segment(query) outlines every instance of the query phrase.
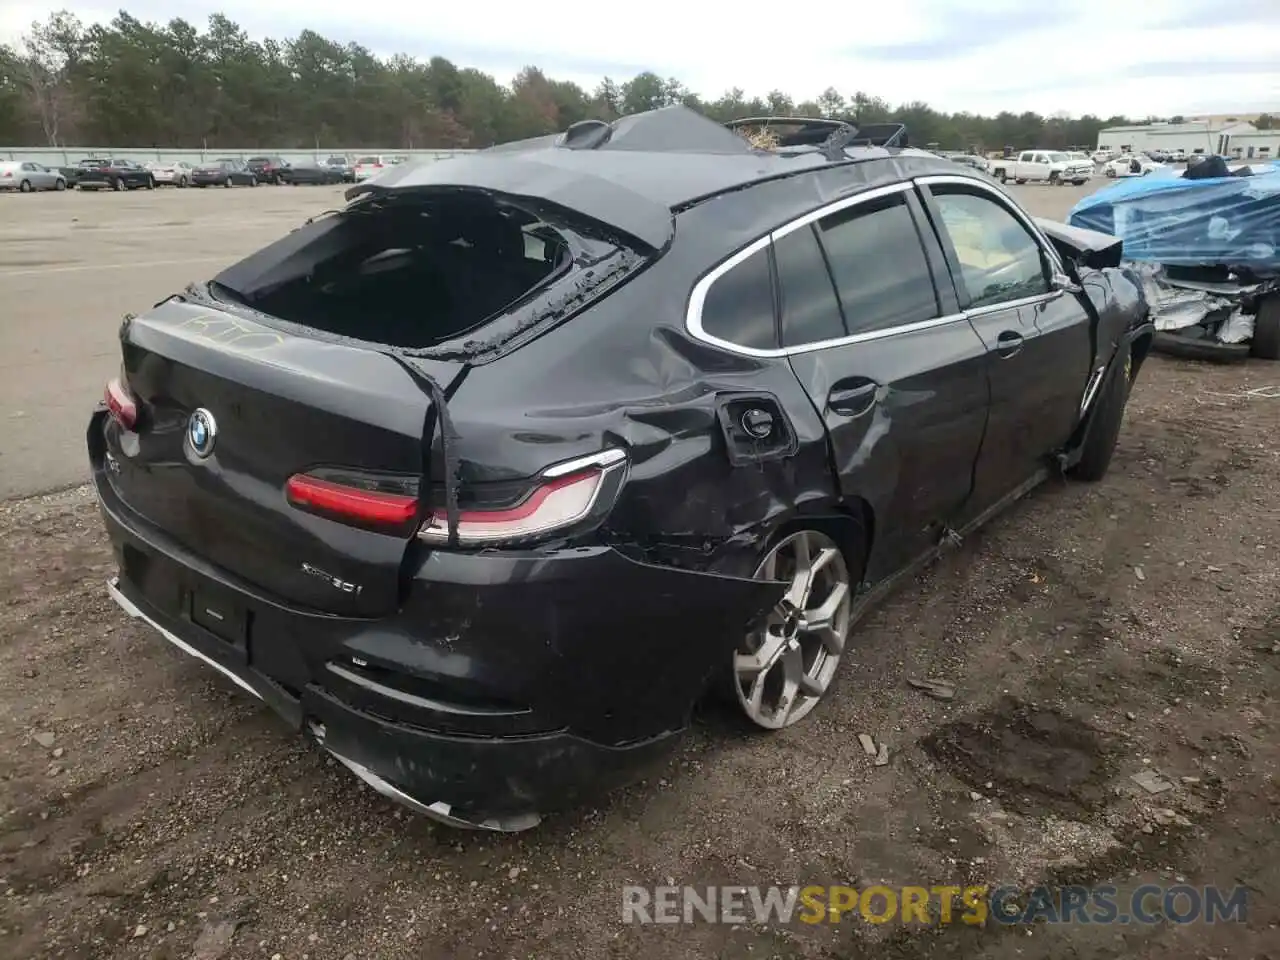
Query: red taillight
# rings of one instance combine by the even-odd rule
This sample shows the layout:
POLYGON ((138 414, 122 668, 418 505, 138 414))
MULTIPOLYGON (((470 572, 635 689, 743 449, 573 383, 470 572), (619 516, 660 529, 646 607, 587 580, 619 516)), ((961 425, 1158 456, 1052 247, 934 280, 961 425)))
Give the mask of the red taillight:
POLYGON ((303 474, 291 476, 286 484, 286 496, 291 504, 329 515, 336 519, 379 525, 404 525, 413 520, 418 510, 418 499, 411 495, 364 489, 303 474))
POLYGON ((133 429, 137 421, 137 408, 136 401, 126 385, 118 378, 112 378, 106 385, 104 392, 104 401, 112 417, 127 429, 133 429))
MULTIPOLYGON (((626 457, 622 450, 610 449, 598 454, 556 466, 544 472, 540 483, 519 505, 507 509, 461 511, 458 516, 458 542, 463 545, 479 545, 528 540, 573 527, 611 505, 618 488, 617 482, 626 457)), ((441 544, 448 542, 448 520, 445 509, 435 509, 417 534, 425 542, 441 544)))

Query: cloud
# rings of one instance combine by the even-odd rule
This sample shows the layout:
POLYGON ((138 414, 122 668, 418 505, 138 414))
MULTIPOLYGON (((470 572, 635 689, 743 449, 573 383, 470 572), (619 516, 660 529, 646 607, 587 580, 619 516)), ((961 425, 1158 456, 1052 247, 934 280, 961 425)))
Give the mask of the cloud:
MULTIPOLYGON (((89 0, 75 10, 85 22, 109 22, 121 6, 140 19, 164 23, 177 15, 203 28, 209 13, 219 9, 255 38, 289 39, 307 27, 339 43, 357 42, 379 55, 443 56, 507 82, 525 65, 538 65, 549 76, 594 88, 605 74, 620 82, 646 69, 679 80, 709 99, 735 86, 758 96, 779 88, 801 101, 831 86, 848 96, 859 90, 899 103, 921 100, 943 110, 1159 115, 1280 109, 1279 70, 1260 70, 1256 51, 1280 49, 1280 0, 1229 0, 1212 8, 1200 0, 1160 0, 1146 5, 1109 0, 1079 0, 1050 7, 1013 0, 896 0, 869 8, 846 0, 809 0, 784 27, 773 31, 747 8, 729 8, 704 0, 650 0, 632 11, 583 0, 562 0, 554 7, 517 0, 422 5, 414 0, 383 0, 363 8, 346 0, 311 0, 303 6, 236 0, 89 0)), ((0 6, 0 38, 11 41, 62 3, 10 0, 0 6)))

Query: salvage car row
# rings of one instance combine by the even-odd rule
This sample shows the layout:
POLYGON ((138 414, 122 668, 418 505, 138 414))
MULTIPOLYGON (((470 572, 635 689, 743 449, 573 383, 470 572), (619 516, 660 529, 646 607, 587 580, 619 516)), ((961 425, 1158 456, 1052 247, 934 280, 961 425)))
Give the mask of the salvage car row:
POLYGON ((51 167, 32 161, 0 161, 0 189, 26 193, 42 191, 63 191, 68 189, 124 191, 138 189, 154 189, 160 186, 188 187, 281 185, 334 184, 361 182, 408 158, 398 155, 371 154, 358 157, 332 155, 321 161, 289 161, 279 156, 226 157, 195 163, 183 160, 139 162, 125 157, 85 158, 73 166, 51 167))

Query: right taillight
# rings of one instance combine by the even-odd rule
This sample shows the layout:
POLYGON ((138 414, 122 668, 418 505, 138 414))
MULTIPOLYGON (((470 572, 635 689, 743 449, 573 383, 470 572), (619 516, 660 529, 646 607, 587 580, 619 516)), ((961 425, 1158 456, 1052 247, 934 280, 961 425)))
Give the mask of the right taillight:
MULTIPOLYGON (((458 543, 464 547, 533 540, 568 529, 605 514, 612 505, 620 488, 626 463, 626 453, 620 449, 612 448, 599 453, 558 464, 542 472, 532 490, 516 505, 497 509, 466 509, 459 512, 457 528, 458 543)), ((420 539, 431 544, 445 544, 449 541, 448 520, 445 509, 436 508, 417 532, 420 539)))
POLYGON ((121 378, 112 378, 106 385, 104 392, 104 402, 112 418, 125 428, 132 430, 137 423, 138 411, 135 397, 121 378))

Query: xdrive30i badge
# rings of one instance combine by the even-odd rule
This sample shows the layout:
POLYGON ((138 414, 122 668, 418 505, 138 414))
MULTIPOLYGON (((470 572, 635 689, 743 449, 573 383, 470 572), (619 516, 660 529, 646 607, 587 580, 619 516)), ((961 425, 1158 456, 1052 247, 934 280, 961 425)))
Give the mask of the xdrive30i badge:
POLYGON ((201 459, 207 458, 213 451, 216 439, 217 427, 213 416, 207 409, 201 408, 194 411, 190 416, 187 427, 187 440, 195 456, 201 459))

